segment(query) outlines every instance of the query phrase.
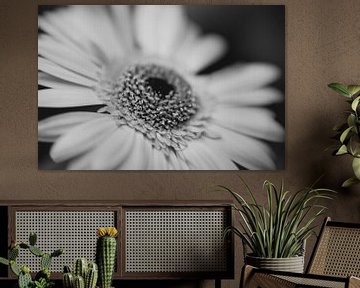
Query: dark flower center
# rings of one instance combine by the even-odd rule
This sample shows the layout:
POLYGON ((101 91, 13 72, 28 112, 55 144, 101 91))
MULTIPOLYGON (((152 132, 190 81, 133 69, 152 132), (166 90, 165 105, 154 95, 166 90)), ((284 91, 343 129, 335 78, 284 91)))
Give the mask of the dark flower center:
POLYGON ((134 65, 129 67, 125 72, 121 74, 113 85, 110 97, 111 106, 116 110, 121 118, 141 124, 147 124, 159 131, 164 130, 170 130, 179 128, 193 116, 198 109, 196 99, 190 85, 179 75, 173 70, 158 65, 150 64, 145 65, 134 65))
POLYGON ((151 77, 146 80, 146 84, 152 88, 152 90, 159 94, 164 96, 170 94, 171 91, 174 91, 175 87, 167 82, 166 80, 159 78, 151 77))

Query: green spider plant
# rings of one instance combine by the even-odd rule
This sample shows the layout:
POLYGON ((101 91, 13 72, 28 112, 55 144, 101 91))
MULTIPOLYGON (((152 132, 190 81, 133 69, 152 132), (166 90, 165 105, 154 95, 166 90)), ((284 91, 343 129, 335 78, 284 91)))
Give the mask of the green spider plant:
POLYGON ((245 186, 247 192, 251 198, 251 202, 246 201, 242 196, 228 188, 223 186, 218 186, 223 190, 228 191, 235 199, 237 203, 232 206, 240 215, 239 228, 233 226, 229 227, 225 230, 225 235, 231 232, 240 237, 245 245, 249 247, 252 252, 252 256, 258 257, 275 258, 286 258, 301 255, 305 241, 313 234, 316 227, 315 220, 325 213, 326 207, 318 204, 318 201, 324 199, 332 199, 333 190, 323 189, 305 188, 295 193, 285 190, 282 182, 280 189, 276 188, 274 184, 267 180, 263 184, 267 194, 267 205, 263 206, 258 203, 248 185, 242 180, 245 186))

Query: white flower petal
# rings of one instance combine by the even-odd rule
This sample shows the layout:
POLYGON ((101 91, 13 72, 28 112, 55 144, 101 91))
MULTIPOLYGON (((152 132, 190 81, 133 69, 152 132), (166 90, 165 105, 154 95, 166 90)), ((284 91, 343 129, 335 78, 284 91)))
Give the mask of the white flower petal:
POLYGON ((189 166, 192 170, 215 170, 215 166, 212 166, 212 163, 208 164, 208 159, 204 158, 202 154, 200 154, 201 150, 197 145, 193 146, 187 147, 186 148, 183 152, 183 154, 187 161, 189 166))
POLYGON ((148 157, 151 155, 146 155, 144 152, 144 145, 148 144, 144 140, 143 135, 137 132, 134 132, 133 139, 131 146, 128 152, 127 156, 124 160, 118 167, 117 169, 122 170, 141 170, 146 169, 148 161, 148 157))
POLYGON ((85 34, 80 32, 78 29, 79 25, 84 25, 83 22, 85 20, 80 18, 81 15, 78 15, 75 6, 68 6, 54 11, 50 11, 43 14, 38 17, 38 27, 45 32, 66 45, 84 52, 89 52, 89 41, 85 34))
POLYGON ((228 67, 213 73, 208 77, 208 91, 214 94, 228 91, 232 91, 237 90, 237 91, 252 90, 256 88, 264 86, 271 83, 279 78, 280 74, 280 69, 275 66, 270 64, 260 63, 252 63, 250 64, 239 64, 228 67))
POLYGON ((135 28, 137 41, 142 49, 146 54, 155 55, 166 57, 170 56, 175 53, 176 49, 182 42, 186 34, 187 24, 187 20, 182 6, 176 5, 142 5, 135 8, 135 28))
POLYGON ((148 169, 161 170, 167 170, 169 166, 168 162, 163 152, 156 149, 152 147, 152 155, 151 155, 149 164, 148 169))
POLYGON ((89 39, 100 48, 102 52, 106 55, 109 60, 115 59, 124 55, 124 47, 122 42, 123 40, 113 24, 110 12, 110 8, 104 4, 104 6, 98 5, 86 5, 82 6, 78 6, 82 9, 78 9, 83 13, 85 20, 85 25, 78 27, 83 29, 81 30, 89 33, 89 39))
POLYGON ((172 56, 178 47, 181 43, 186 34, 187 22, 184 9, 180 6, 174 5, 170 5, 166 6, 159 6, 161 10, 161 15, 159 19, 158 35, 154 35, 158 40, 158 55, 166 57, 172 56))
POLYGON ((127 158, 129 153, 131 153, 134 140, 134 130, 126 126, 122 126, 117 129, 108 135, 102 142, 97 145, 92 149, 86 152, 81 156, 71 160, 71 164, 67 167, 71 170, 113 170, 117 168, 119 164, 127 158))
POLYGON ((149 159, 151 156, 151 150, 148 151, 147 148, 151 148, 150 144, 146 138, 141 134, 132 129, 127 126, 123 126, 118 129, 106 140, 98 147, 89 153, 89 157, 92 158, 90 169, 101 170, 112 170, 110 169, 133 170, 137 169, 140 170, 145 169, 148 165, 149 159))
POLYGON ((61 79, 78 84, 85 86, 94 86, 97 82, 93 79, 88 78, 77 73, 69 70, 50 61, 44 58, 40 57, 38 57, 38 70, 42 71, 49 74, 61 79))
POLYGON ((38 73, 38 85, 40 85, 51 88, 66 89, 76 89, 80 88, 85 87, 91 88, 91 86, 86 86, 67 81, 56 77, 40 71, 38 73))
POLYGON ((234 91, 219 93, 216 95, 220 105, 241 106, 239 107, 248 106, 260 106, 267 105, 283 101, 283 94, 279 90, 272 88, 260 88, 260 89, 245 91, 234 91))
POLYGON ((189 44, 188 49, 184 50, 185 55, 178 55, 186 69, 191 72, 196 73, 200 71, 221 58, 225 53, 227 48, 226 43, 223 38, 217 35, 207 35, 200 38, 195 38, 191 46, 189 44))
POLYGON ((63 135, 55 142, 50 151, 50 156, 55 162, 59 162, 63 161, 79 156, 84 153, 88 151, 100 142, 107 138, 117 127, 114 121, 109 118, 99 118, 86 122, 75 127, 63 135))
POLYGON ((216 170, 235 170, 239 169, 237 167, 225 153, 220 149, 212 149, 212 147, 207 144, 208 140, 210 140, 206 137, 203 141, 203 145, 202 152, 206 158, 210 159, 214 162, 216 166, 216 170))
POLYGON ((154 36, 156 35, 159 17, 159 10, 157 5, 142 5, 137 7, 136 7, 134 15, 135 34, 137 42, 145 53, 152 54, 157 52, 158 48, 158 39, 154 36))
POLYGON ((169 167, 168 169, 173 170, 189 170, 189 167, 184 160, 179 157, 180 156, 174 153, 175 152, 170 152, 168 159, 168 163, 169 167))
POLYGON ((214 150, 207 144, 207 140, 202 139, 200 140, 196 140, 189 142, 188 146, 183 152, 184 156, 192 169, 201 170, 236 170, 238 169, 235 164, 231 162, 231 161, 220 149, 214 150))
POLYGON ((53 142, 57 140, 59 136, 67 132, 71 129, 80 124, 98 118, 107 117, 103 114, 91 112, 67 112, 69 113, 64 113, 49 117, 43 120, 39 121, 38 126, 38 140, 45 142, 53 142))
POLYGON ((133 148, 135 138, 135 131, 127 126, 120 126, 99 145, 93 151, 89 152, 89 156, 91 159, 91 169, 98 170, 109 170, 116 169, 128 156, 131 152, 133 148))
POLYGON ((134 40, 135 42, 134 35, 134 25, 131 17, 130 8, 128 5, 112 5, 111 7, 110 5, 112 16, 112 20, 113 20, 118 37, 122 39, 122 45, 127 52, 131 51, 134 49, 135 45, 134 40))
POLYGON ((222 106, 213 112, 212 116, 216 124, 220 125, 234 131, 251 136, 271 141, 278 142, 284 142, 284 130, 282 126, 277 122, 273 118, 273 113, 266 109, 249 107, 245 108, 234 108, 226 107, 222 106))
POLYGON ((185 62, 187 57, 192 50, 194 46, 194 43, 201 37, 200 34, 201 30, 200 29, 196 24, 191 22, 187 22, 186 27, 187 25, 186 32, 186 33, 175 51, 173 56, 176 61, 181 64, 182 64, 184 60, 185 62))
POLYGON ((139 133, 142 137, 143 144, 142 147, 142 152, 144 156, 143 162, 145 162, 144 167, 145 165, 144 169, 149 170, 154 170, 158 168, 154 165, 157 164, 153 162, 153 149, 152 144, 144 134, 139 133))
POLYGON ((222 150, 218 149, 217 150, 213 149, 208 145, 207 144, 208 139, 204 139, 204 146, 201 151, 205 160, 205 158, 212 161, 215 166, 215 170, 238 170, 238 168, 231 160, 222 150))
POLYGON ((52 108, 63 107, 85 106, 92 105, 100 105, 104 103, 100 100, 92 89, 84 88, 79 88, 77 89, 43 89, 38 91, 38 106, 41 107, 54 107, 52 108))
POLYGON ((91 157, 90 159, 89 154, 84 154, 86 155, 82 155, 71 160, 67 166, 67 170, 89 170, 91 157))
MULTIPOLYGON (((141 160, 143 169, 145 170, 145 169, 149 170, 153 165, 153 164, 157 165, 155 164, 157 163, 152 163, 153 159, 153 149, 152 144, 145 135, 141 133, 136 133, 138 134, 138 138, 142 138, 137 141, 141 141, 142 145, 140 147, 140 152, 143 156, 143 159, 141 160)), ((153 169, 158 169, 156 166, 153 169)))
MULTIPOLYGON (((66 47, 71 50, 75 53, 83 56, 80 56, 89 60, 93 63, 100 67, 103 62, 101 61, 102 59, 98 57, 99 56, 94 53, 92 53, 91 46, 88 41, 89 40, 82 39, 81 37, 77 37, 74 41, 66 36, 63 35, 62 32, 57 32, 56 27, 55 29, 51 29, 51 30, 55 30, 54 33, 43 33, 39 35, 39 39, 43 39, 44 38, 52 43, 58 43, 62 47, 66 47), (77 42, 75 41, 80 41, 81 40, 84 42, 77 42)), ((40 23, 41 16, 39 16, 39 21, 40 23)))
POLYGON ((221 139, 208 140, 207 145, 211 147, 215 150, 220 150, 227 154, 229 158, 247 169, 252 170, 272 170, 276 169, 276 167, 273 158, 273 153, 268 145, 258 140, 232 131, 215 125, 210 126, 212 127, 208 127, 211 133, 221 135, 221 139))
POLYGON ((65 43, 70 42, 75 44, 80 47, 86 52, 101 59, 104 54, 108 60, 124 55, 123 54, 123 48, 121 45, 119 37, 116 33, 115 28, 109 16, 108 9, 106 6, 85 5, 75 5, 49 12, 39 17, 39 27, 53 36, 54 36, 65 43))
POLYGON ((97 65, 92 62, 91 58, 87 57, 87 53, 80 53, 75 50, 68 47, 55 40, 51 37, 47 35, 40 35, 38 42, 38 54, 52 62, 76 73, 84 76, 91 79, 96 80, 98 79, 98 74, 100 71, 99 64, 97 65))

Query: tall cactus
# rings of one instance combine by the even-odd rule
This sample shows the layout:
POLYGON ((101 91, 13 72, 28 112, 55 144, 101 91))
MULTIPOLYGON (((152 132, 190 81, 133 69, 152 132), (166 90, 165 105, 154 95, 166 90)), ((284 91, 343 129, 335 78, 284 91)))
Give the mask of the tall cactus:
POLYGON ((116 254, 116 237, 118 232, 115 227, 102 227, 97 229, 97 235, 98 235, 96 251, 96 259, 99 271, 99 283, 100 288, 111 288, 112 277, 114 269, 116 254))

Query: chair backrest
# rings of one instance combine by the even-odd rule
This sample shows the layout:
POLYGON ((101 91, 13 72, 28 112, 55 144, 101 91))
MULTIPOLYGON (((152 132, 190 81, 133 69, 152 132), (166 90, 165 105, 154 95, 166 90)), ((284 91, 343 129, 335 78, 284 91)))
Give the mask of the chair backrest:
POLYGON ((360 223, 353 223, 333 222, 330 218, 326 218, 322 228, 312 256, 311 257, 307 271, 309 273, 321 275, 338 276, 353 276, 360 277, 360 223))

